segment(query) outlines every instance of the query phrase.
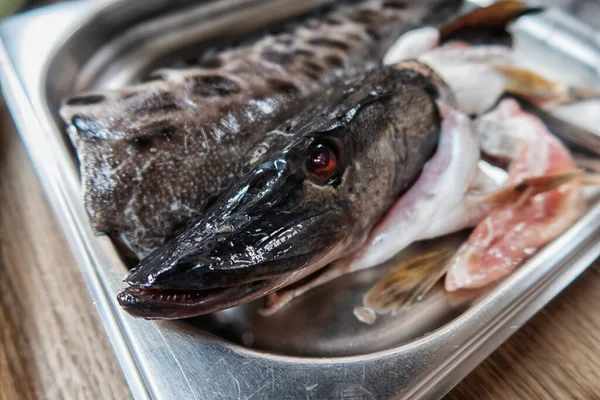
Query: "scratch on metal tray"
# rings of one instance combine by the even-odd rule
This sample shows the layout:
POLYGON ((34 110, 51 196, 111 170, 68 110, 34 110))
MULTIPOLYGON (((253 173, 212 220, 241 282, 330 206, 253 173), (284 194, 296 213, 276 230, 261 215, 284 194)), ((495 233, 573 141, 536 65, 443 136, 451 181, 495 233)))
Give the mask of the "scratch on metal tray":
POLYGON ((370 399, 373 400, 375 400, 375 396, 367 389, 365 387, 361 387, 361 391, 362 390, 368 394, 370 399))
POLYGON ((185 380, 187 384, 194 399, 195 400, 199 400, 191 385, 189 380, 182 367, 178 359, 175 355, 173 351, 166 340, 163 334, 153 321, 152 323, 153 328, 154 327, 161 337, 168 350, 171 354, 181 372, 181 373, 185 380))
POLYGON ((275 381, 274 372, 273 368, 270 368, 271 382, 271 393, 274 393, 275 385, 275 381))
POLYGON ((262 390, 268 386, 271 382, 267 382, 258 389, 247 397, 245 400, 249 400, 250 399, 261 392, 262 390))
POLYGON ((316 388, 319 384, 317 382, 316 384, 308 385, 310 386, 305 386, 306 394, 306 400, 310 400, 311 395, 310 395, 309 391, 310 392, 316 388))
POLYGON ((227 373, 228 371, 228 374, 235 382, 237 389, 238 396, 238 400, 241 400, 241 390, 240 385, 238 380, 234 375, 230 369, 228 367, 227 373))

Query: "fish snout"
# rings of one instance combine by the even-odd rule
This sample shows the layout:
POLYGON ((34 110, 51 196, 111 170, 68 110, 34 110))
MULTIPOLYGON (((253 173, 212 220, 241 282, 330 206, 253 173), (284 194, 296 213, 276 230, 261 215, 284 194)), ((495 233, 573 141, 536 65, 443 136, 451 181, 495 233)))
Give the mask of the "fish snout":
POLYGON ((151 254, 129 273, 125 280, 130 286, 119 293, 118 301, 127 312, 135 316, 149 319, 158 318, 179 318, 213 312, 254 300, 290 284, 338 257, 347 233, 343 211, 330 206, 312 205, 293 211, 274 208, 258 216, 246 215, 245 222, 238 227, 232 223, 219 226, 205 224, 204 229, 190 230, 195 234, 176 238, 159 251, 151 254))

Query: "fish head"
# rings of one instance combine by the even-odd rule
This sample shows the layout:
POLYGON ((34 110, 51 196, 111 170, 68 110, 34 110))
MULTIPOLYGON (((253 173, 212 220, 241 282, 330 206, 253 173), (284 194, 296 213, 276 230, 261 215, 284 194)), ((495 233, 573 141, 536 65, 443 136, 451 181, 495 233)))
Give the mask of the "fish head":
POLYGON ((181 318, 216 311, 256 299, 301 279, 355 249, 364 242, 371 228, 402 192, 410 186, 435 149, 439 133, 439 117, 435 101, 437 92, 428 86, 429 80, 414 71, 390 67, 377 70, 329 90, 321 101, 269 134, 247 154, 238 175, 201 218, 164 246, 152 253, 130 272, 126 279, 129 286, 117 296, 120 303, 131 315, 147 318, 181 318))

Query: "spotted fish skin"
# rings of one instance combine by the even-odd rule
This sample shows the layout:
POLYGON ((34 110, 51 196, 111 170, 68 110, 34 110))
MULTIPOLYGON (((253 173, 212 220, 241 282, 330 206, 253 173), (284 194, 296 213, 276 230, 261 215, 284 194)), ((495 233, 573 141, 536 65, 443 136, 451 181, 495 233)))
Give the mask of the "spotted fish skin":
POLYGON ((321 15, 296 20, 283 32, 264 36, 253 42, 216 51, 196 65, 183 69, 159 69, 144 83, 114 91, 82 94, 66 100, 60 111, 80 160, 84 202, 93 230, 119 239, 141 258, 181 230, 191 220, 199 216, 210 202, 233 178, 238 161, 264 134, 303 109, 332 83, 378 63, 389 46, 403 32, 427 23, 441 22, 455 13, 463 2, 458 0, 366 0, 339 3, 328 7, 321 15))

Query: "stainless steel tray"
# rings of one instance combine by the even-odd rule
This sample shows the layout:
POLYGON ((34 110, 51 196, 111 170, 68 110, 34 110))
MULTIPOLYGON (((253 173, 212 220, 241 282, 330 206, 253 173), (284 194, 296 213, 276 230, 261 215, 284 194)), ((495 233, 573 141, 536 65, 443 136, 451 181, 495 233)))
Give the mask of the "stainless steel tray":
MULTIPOLYGON (((401 398, 433 398, 442 396, 545 304, 572 281, 600 255, 600 204, 593 205, 585 217, 489 294, 473 298, 452 297, 439 290, 423 302, 399 315, 380 317, 374 325, 359 324, 352 314, 352 308, 360 303, 363 292, 385 272, 383 268, 348 276, 310 293, 270 319, 258 317, 252 304, 194 320, 171 322, 149 322, 131 318, 120 309, 115 299, 126 267, 110 241, 91 232, 82 204, 77 163, 56 113, 61 98, 74 90, 91 87, 114 87, 138 79, 143 72, 186 52, 240 35, 263 24, 327 2, 323 0, 277 0, 169 1, 87 0, 60 4, 8 19, 0 25, 0 79, 5 97, 49 198, 76 257, 134 396, 138 399, 217 399, 226 398, 319 399, 348 397, 370 399, 401 398)), ((545 67, 549 74, 567 76, 583 84, 600 86, 600 36, 556 10, 541 15, 524 19, 514 26, 519 50, 529 62, 545 67)), ((400 257, 430 246, 440 245, 441 241, 415 245, 400 257)), ((600 155, 597 137, 583 143, 590 150, 600 155)), ((455 242, 461 238, 460 234, 442 240, 455 242)))

